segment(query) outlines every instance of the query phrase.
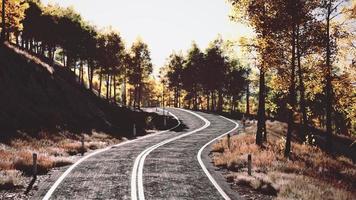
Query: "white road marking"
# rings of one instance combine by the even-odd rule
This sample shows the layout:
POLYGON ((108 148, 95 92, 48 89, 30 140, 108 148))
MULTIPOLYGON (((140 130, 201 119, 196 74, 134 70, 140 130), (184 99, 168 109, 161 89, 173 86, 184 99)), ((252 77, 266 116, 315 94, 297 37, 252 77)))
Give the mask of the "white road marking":
POLYGON ((223 190, 218 184, 209 172, 203 162, 201 158, 202 151, 209 145, 213 142, 221 138, 237 129, 239 125, 234 121, 225 117, 221 116, 219 116, 229 121, 234 123, 235 125, 235 127, 231 130, 215 138, 204 145, 199 151, 197 155, 197 157, 198 161, 206 175, 207 175, 212 184, 213 184, 218 191, 223 197, 226 200, 230 200, 230 198, 223 190))
MULTIPOLYGON (((85 160, 93 156, 108 150, 112 148, 112 147, 116 147, 135 142, 139 140, 146 139, 153 136, 158 135, 160 134, 168 131, 172 129, 162 131, 152 134, 146 135, 142 137, 132 140, 124 142, 101 149, 93 152, 83 157, 76 162, 72 165, 61 175, 47 192, 45 196, 44 196, 42 200, 49 200, 52 195, 56 189, 60 184, 72 170, 85 160)), ((174 116, 178 121, 179 124, 175 127, 178 127, 180 124, 180 122, 176 116, 174 116)))
MULTIPOLYGON (((135 160, 133 167, 133 169, 131 179, 131 199, 133 200, 137 200, 137 178, 138 166, 140 163, 140 159, 144 153, 145 153, 147 149, 145 151, 141 152, 135 160)), ((173 130, 181 125, 181 123, 178 118, 178 117, 173 114, 174 113, 168 112, 171 116, 172 116, 177 120, 178 124, 172 128, 161 132, 159 134, 173 130)))
MULTIPOLYGON (((143 200, 145 199, 144 195, 143 178, 143 168, 145 159, 149 153, 158 148, 159 147, 178 139, 185 137, 202 130, 210 126, 210 121, 209 121, 203 117, 191 111, 178 108, 174 108, 176 109, 184 111, 196 116, 201 119, 205 122, 204 126, 184 134, 168 139, 159 143, 148 148, 144 151, 136 158, 134 167, 135 166, 139 165, 138 169, 136 168, 133 169, 133 173, 138 170, 137 175, 137 181, 138 199, 143 200)), ((131 188, 131 199, 133 200, 137 200, 136 188, 131 188), (135 192, 132 191, 134 190, 135 192)), ((135 183, 130 186, 135 187, 136 182, 136 177, 132 176, 132 178, 131 183, 135 182, 135 183)))

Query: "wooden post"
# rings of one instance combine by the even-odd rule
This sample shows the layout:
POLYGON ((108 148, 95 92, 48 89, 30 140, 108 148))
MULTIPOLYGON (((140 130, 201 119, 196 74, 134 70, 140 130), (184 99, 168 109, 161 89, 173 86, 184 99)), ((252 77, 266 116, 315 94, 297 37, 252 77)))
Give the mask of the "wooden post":
POLYGON ((242 121, 243 125, 243 129, 245 129, 246 121, 245 115, 243 115, 242 121))
POLYGON ((248 175, 251 175, 252 161, 252 155, 250 154, 248 154, 248 175))
POLYGON ((36 178, 37 176, 37 154, 35 153, 33 153, 33 177, 36 178))
POLYGON ((133 124, 133 136, 136 137, 136 124, 133 124))
POLYGON ((229 151, 230 149, 230 134, 227 134, 227 144, 229 151))
POLYGON ((81 154, 83 157, 85 148, 84 143, 84 136, 82 136, 81 141, 81 154))

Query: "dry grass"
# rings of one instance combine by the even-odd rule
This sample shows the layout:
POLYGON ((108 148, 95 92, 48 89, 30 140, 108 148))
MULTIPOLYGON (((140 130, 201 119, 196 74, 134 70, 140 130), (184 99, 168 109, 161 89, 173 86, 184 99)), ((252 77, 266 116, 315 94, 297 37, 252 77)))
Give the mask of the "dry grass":
POLYGON ((262 149, 255 145, 255 136, 256 124, 251 123, 246 127, 245 132, 237 136, 231 136, 229 150, 226 137, 213 145, 213 161, 216 166, 225 167, 231 171, 227 178, 229 181, 233 181, 238 184, 247 186, 262 193, 270 195, 275 195, 277 199, 356 199, 356 186, 355 182, 356 178, 356 167, 349 158, 341 157, 333 158, 320 150, 319 148, 309 145, 292 143, 292 151, 290 159, 285 159, 283 155, 285 139, 277 136, 285 135, 285 131, 286 125, 278 122, 267 122, 267 130, 275 136, 268 136, 268 141, 264 148, 262 149), (247 176, 247 155, 252 153, 252 160, 253 166, 252 170, 253 176, 247 176))
POLYGON ((4 171, 0 171, 0 190, 3 189, 9 189, 18 187, 22 186, 23 180, 24 182, 23 177, 21 172, 17 170, 2 170, 4 171))
MULTIPOLYGON (((0 143, 0 189, 9 189, 22 186, 21 177, 32 175, 33 165, 33 153, 37 153, 38 156, 37 161, 38 166, 37 167, 38 174, 45 174, 53 168, 60 167, 72 164, 74 160, 73 155, 81 154, 82 150, 81 137, 73 134, 65 133, 61 133, 56 135, 44 133, 40 133, 39 137, 40 139, 28 137, 24 137, 21 139, 14 139, 8 144, 4 144, 0 143)), ((101 148, 115 143, 119 143, 119 140, 103 133, 94 133, 90 135, 84 135, 84 152, 101 148)))

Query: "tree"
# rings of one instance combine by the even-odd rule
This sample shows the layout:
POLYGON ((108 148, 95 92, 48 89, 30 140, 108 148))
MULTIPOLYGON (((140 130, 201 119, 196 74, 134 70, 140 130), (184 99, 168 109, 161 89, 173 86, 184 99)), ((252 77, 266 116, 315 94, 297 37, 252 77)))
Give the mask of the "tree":
POLYGON ((174 93, 174 106, 176 107, 180 107, 180 103, 181 89, 183 84, 182 79, 183 73, 183 69, 185 62, 183 55, 181 54, 172 53, 169 57, 167 66, 168 70, 167 75, 166 75, 168 79, 168 84, 169 88, 173 89, 174 93))
MULTIPOLYGON (((201 77, 200 82, 201 80, 201 85, 203 89, 207 95, 207 102, 209 98, 208 96, 210 92, 211 96, 211 110, 214 111, 222 112, 223 108, 223 96, 224 84, 227 76, 229 64, 227 59, 222 49, 223 41, 220 37, 219 39, 214 40, 206 50, 205 58, 204 59, 204 63, 201 67, 200 71, 201 77), (216 92, 218 97, 218 101, 216 103, 216 92)), ((206 105, 209 105, 208 101, 206 105)))
POLYGON ((183 88, 189 93, 186 97, 189 102, 188 106, 189 108, 192 103, 193 105, 193 109, 196 110, 198 109, 198 93, 199 93, 201 89, 201 85, 199 80, 200 76, 200 71, 204 62, 204 55, 198 47, 196 43, 194 41, 191 48, 188 51, 188 56, 187 54, 185 65, 182 72, 183 76, 182 83, 183 81, 183 88))
POLYGON ((134 107, 140 109, 141 103, 142 94, 142 90, 144 83, 144 82, 152 72, 153 69, 151 61, 150 52, 147 45, 139 39, 138 40, 134 42, 131 48, 130 56, 131 64, 132 64, 130 69, 129 70, 129 81, 134 87, 134 107))
POLYGON ((249 74, 249 69, 243 67, 237 59, 229 59, 227 63, 228 63, 228 71, 226 75, 225 81, 226 96, 227 94, 230 98, 230 102, 231 100, 230 106, 231 112, 235 112, 236 110, 236 103, 238 99, 240 99, 243 93, 244 89, 248 87, 248 82, 247 78, 249 74))
POLYGON ((321 8, 324 10, 325 20, 326 21, 325 28, 325 86, 325 92, 326 122, 326 130, 327 134, 326 143, 326 147, 330 153, 332 150, 332 131, 333 133, 332 124, 333 101, 332 70, 332 55, 335 54, 335 46, 333 50, 334 42, 336 35, 331 33, 332 29, 331 22, 339 13, 338 7, 342 4, 346 2, 345 0, 324 0, 321 8))
POLYGON ((27 10, 28 4, 25 2, 20 1, 22 0, 3 0, 1 5, 1 9, 0 10, 2 18, 1 22, 2 26, 1 38, 4 42, 4 40, 9 40, 12 35, 14 35, 17 43, 18 43, 18 36, 22 30, 23 27, 21 22, 24 18, 25 17, 24 12, 26 8, 27 10))
POLYGON ((259 54, 259 61, 260 63, 258 67, 260 72, 259 79, 259 98, 257 118, 258 118, 256 137, 256 144, 262 147, 263 137, 264 136, 266 140, 267 133, 265 121, 266 121, 265 112, 265 74, 268 68, 268 61, 267 59, 269 51, 268 47, 271 43, 272 39, 268 37, 272 31, 270 26, 274 23, 272 13, 268 8, 273 8, 268 6, 270 2, 266 1, 259 0, 251 1, 243 0, 245 1, 239 1, 231 0, 233 7, 234 12, 233 13, 232 19, 239 21, 246 22, 252 26, 255 30, 257 37, 255 44, 245 45, 249 48, 254 48, 259 54))
MULTIPOLYGON (((101 67, 100 74, 100 83, 102 80, 102 76, 105 75, 106 85, 106 99, 109 100, 111 99, 111 85, 115 86, 114 87, 114 100, 116 103, 116 76, 119 75, 122 71, 124 55, 124 45, 122 40, 118 33, 111 30, 110 29, 108 33, 103 34, 99 37, 98 44, 99 52, 100 50, 99 57, 99 63, 101 67)), ((99 87, 99 91, 101 90, 99 87)))

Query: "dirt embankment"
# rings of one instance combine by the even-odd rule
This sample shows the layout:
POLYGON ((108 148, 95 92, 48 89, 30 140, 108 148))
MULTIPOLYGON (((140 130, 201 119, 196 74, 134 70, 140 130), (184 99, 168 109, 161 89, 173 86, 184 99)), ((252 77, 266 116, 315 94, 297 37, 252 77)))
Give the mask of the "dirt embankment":
MULTIPOLYGON (((137 136, 146 134, 148 130, 157 130, 164 129, 162 116, 157 114, 139 111, 135 112, 127 108, 121 108, 100 98, 77 82, 75 74, 68 69, 57 65, 49 65, 35 56, 10 45, 0 46, 0 184, 0 199, 27 199, 26 189, 32 182, 32 153, 38 153, 38 173, 42 175, 54 168, 72 164, 78 157, 82 151, 86 152, 105 147, 112 144, 121 142, 125 138, 133 137, 133 124, 135 124, 137 136), (82 138, 84 138, 84 150, 82 146, 82 138)), ((177 123, 173 118, 168 118, 167 126, 177 123)))

